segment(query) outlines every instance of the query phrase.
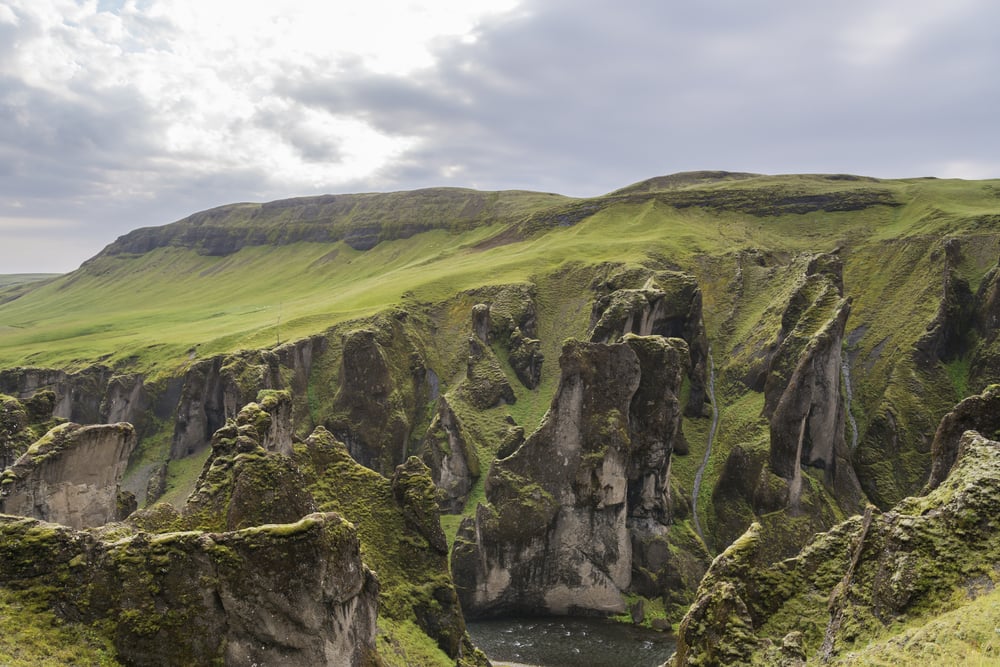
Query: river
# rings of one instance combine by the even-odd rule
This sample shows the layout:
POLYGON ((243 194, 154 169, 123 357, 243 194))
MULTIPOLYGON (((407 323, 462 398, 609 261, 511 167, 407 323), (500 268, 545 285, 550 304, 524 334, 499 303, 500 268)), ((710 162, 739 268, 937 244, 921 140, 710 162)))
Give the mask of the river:
POLYGON ((511 618, 467 621, 467 628, 473 642, 483 650, 495 665, 527 665, 543 667, 657 667, 663 664, 674 651, 675 643, 673 635, 597 618, 511 618))

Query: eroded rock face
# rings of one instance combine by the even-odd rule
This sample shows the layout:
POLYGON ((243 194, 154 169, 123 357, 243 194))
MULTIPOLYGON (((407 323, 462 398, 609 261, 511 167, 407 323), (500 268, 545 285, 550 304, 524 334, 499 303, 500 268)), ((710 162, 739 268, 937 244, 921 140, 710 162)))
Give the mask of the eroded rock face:
POLYGON ((53 392, 45 390, 37 392, 29 398, 22 400, 12 396, 0 394, 0 472, 15 462, 29 447, 55 424, 52 415, 54 409, 55 397, 53 392))
POLYGON ((482 289, 474 291, 475 296, 486 298, 484 302, 473 307, 472 326, 474 335, 486 346, 496 341, 507 350, 508 361, 519 380, 527 389, 535 389, 541 380, 543 356, 537 330, 537 315, 534 290, 530 287, 516 284, 482 289))
MULTIPOLYGON (((270 523, 290 523, 316 510, 315 502, 306 488, 306 482, 291 458, 281 451, 267 446, 272 440, 275 418, 258 404, 250 403, 241 410, 237 418, 215 433, 212 440, 212 452, 183 510, 183 521, 174 525, 178 528, 232 530, 270 523)), ((283 392, 268 395, 268 399, 280 396, 283 392)))
POLYGON ((969 430, 962 435, 954 468, 949 476, 930 494, 906 499, 881 516, 872 507, 813 539, 796 557, 772 564, 766 554, 767 544, 757 523, 715 560, 699 588, 698 598, 680 627, 675 665, 725 664, 732 662, 774 664, 787 643, 811 659, 827 660, 843 654, 877 635, 883 636, 890 625, 897 628, 933 609, 936 615, 960 606, 966 600, 993 586, 989 582, 1000 554, 1000 524, 995 520, 1000 503, 1000 444, 969 430), (791 629, 802 632, 801 638, 787 639, 791 629))
POLYGON ((638 520, 667 521, 670 511, 667 480, 669 455, 677 436, 680 411, 676 395, 688 350, 681 340, 628 337, 625 342, 610 345, 569 341, 562 350, 560 386, 540 427, 512 455, 494 462, 486 481, 487 504, 478 506, 475 518, 463 521, 452 555, 452 570, 466 614, 618 612, 625 610, 622 593, 630 587, 633 566, 632 539, 628 524, 630 507, 638 520), (642 383, 644 362, 651 367, 646 387, 642 383), (657 393, 653 387, 661 381, 673 382, 657 393))
POLYGON ((112 374, 111 369, 103 366, 92 366, 77 373, 70 373, 60 370, 33 368, 17 368, 0 371, 0 392, 20 398, 26 399, 43 390, 52 391, 56 399, 52 416, 83 424, 101 423, 101 408, 106 389, 112 374))
POLYGON ((484 410, 503 404, 513 404, 516 400, 513 390, 496 356, 490 347, 486 346, 477 337, 470 337, 466 376, 459 389, 466 400, 477 409, 484 410))
POLYGON ((926 368, 938 360, 946 362, 959 356, 966 351, 967 336, 972 324, 975 305, 974 298, 967 280, 959 276, 956 269, 962 258, 961 243, 956 239, 946 239, 943 245, 945 260, 943 270, 942 291, 937 313, 928 325, 924 334, 915 344, 914 356, 919 365, 926 368))
POLYGON ((296 459, 307 478, 307 484, 321 508, 334 510, 356 521, 369 564, 383 577, 383 603, 379 616, 399 622, 413 622, 451 658, 461 665, 488 665, 485 656, 474 648, 465 630, 465 624, 455 587, 448 572, 447 547, 438 516, 436 490, 427 467, 413 456, 394 471, 391 480, 361 465, 348 452, 346 446, 323 427, 319 427, 306 439, 304 448, 298 450, 296 459))
POLYGON ((815 256, 808 264, 805 276, 791 297, 784 313, 776 347, 769 360, 767 378, 764 386, 765 402, 764 411, 770 422, 770 466, 772 471, 788 482, 788 502, 792 512, 799 511, 802 495, 802 465, 823 469, 825 480, 843 506, 853 509, 860 507, 863 495, 851 464, 844 436, 844 405, 840 393, 842 361, 841 352, 846 323, 850 312, 850 300, 842 297, 842 262, 836 254, 815 256))
POLYGON ((136 442, 134 428, 128 423, 83 426, 69 423, 56 427, 35 444, 0 476, 0 512, 36 518, 77 528, 100 526, 117 518, 119 485, 136 442))
POLYGON ((220 375, 222 358, 214 358, 196 363, 186 374, 176 414, 173 440, 170 455, 172 459, 179 459, 193 454, 204 449, 209 443, 213 433, 224 425, 226 417, 225 403, 220 375))
POLYGON ((107 620, 115 625, 114 644, 120 658, 130 665, 251 664, 286 665, 367 665, 374 656, 378 583, 361 561, 358 539, 353 527, 334 513, 312 514, 292 524, 266 525, 228 533, 183 532, 154 535, 143 533, 107 542, 93 535, 29 519, 0 516, 0 584, 25 588, 43 583, 51 588, 56 612, 73 620, 107 620))
POLYGON ((150 407, 150 400, 145 388, 142 375, 129 375, 115 376, 109 379, 101 406, 100 413, 102 423, 112 423, 127 422, 135 425, 143 423, 147 418, 146 414, 150 407))
POLYGON ((480 474, 480 463, 476 454, 467 441, 459 419, 445 396, 440 396, 437 405, 437 412, 420 446, 421 457, 430 470, 433 479, 438 491, 440 507, 443 512, 459 513, 463 508, 474 481, 480 474))
POLYGON ((687 342, 690 358, 688 373, 691 383, 689 399, 685 411, 690 416, 702 416, 705 402, 708 344, 702 320, 702 295, 695 279, 685 274, 665 272, 647 278, 642 289, 619 287, 619 280, 612 280, 604 286, 610 292, 594 301, 591 317, 591 341, 610 343, 629 333, 644 336, 655 335, 681 338, 687 342))
POLYGON ((435 398, 431 378, 433 374, 427 369, 419 352, 402 329, 401 320, 407 317, 401 310, 392 320, 376 323, 373 328, 353 331, 344 336, 339 386, 334 401, 335 414, 326 425, 347 446, 353 457, 362 464, 385 475, 391 475, 394 468, 406 459, 415 425, 422 418, 422 407, 435 398))
POLYGON ((991 385, 981 395, 969 397, 962 401, 950 412, 943 417, 935 433, 932 448, 932 467, 927 486, 928 491, 934 489, 947 478, 958 456, 963 433, 969 430, 992 434, 1000 433, 1000 385, 991 385))

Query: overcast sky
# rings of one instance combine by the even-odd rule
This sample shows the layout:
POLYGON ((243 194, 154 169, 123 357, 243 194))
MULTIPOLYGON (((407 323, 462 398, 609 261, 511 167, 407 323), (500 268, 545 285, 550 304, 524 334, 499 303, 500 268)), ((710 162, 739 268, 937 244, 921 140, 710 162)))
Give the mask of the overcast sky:
POLYGON ((236 201, 263 201, 308 194, 398 190, 437 185, 552 191, 579 196, 597 195, 655 175, 700 168, 770 173, 846 172, 877 176, 1000 177, 1000 3, 984 0, 842 0, 835 2, 708 0, 703 2, 638 0, 297 0, 261 2, 254 0, 0 0, 0 273, 68 271, 131 228, 169 223, 199 210, 236 201))

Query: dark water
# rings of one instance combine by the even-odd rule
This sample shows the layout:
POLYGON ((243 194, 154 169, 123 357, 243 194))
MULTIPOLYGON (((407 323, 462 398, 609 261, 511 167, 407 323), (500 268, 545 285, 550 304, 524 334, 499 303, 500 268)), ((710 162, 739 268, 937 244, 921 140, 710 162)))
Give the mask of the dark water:
POLYGON ((495 664, 507 662, 548 667, 657 667, 665 662, 675 648, 675 641, 672 635, 593 618, 511 618, 467 621, 468 631, 475 644, 481 648, 495 664))

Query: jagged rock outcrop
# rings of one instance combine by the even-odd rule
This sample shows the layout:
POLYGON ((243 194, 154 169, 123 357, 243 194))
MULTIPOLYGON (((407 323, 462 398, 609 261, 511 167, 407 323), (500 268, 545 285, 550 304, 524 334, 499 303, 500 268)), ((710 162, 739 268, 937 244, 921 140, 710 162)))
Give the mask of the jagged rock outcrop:
POLYGON ((326 427, 345 443, 354 458, 367 467, 387 475, 406 459, 417 425, 426 424, 423 407, 436 398, 437 376, 426 367, 422 356, 404 329, 404 323, 408 317, 406 311, 396 311, 392 318, 384 318, 372 323, 372 327, 349 332, 343 336, 341 365, 334 405, 334 415, 327 420, 326 427))
POLYGON ((506 350, 508 362, 521 383, 528 389, 535 389, 540 382, 544 356, 541 351, 541 343, 538 339, 536 302, 534 287, 518 284, 488 288, 481 288, 472 292, 476 297, 483 298, 484 302, 473 306, 472 317, 473 334, 486 346, 496 342, 506 350))
MULTIPOLYGON (((212 452, 183 510, 183 521, 175 526, 196 529, 233 530, 269 523, 291 523, 316 510, 315 502, 306 487, 306 481, 289 455, 265 448, 272 434, 274 418, 258 404, 250 403, 241 410, 237 418, 216 432, 212 440, 212 452)), ((267 396, 272 398, 281 392, 267 396)))
POLYGON ((197 531, 152 535, 143 532, 106 541, 94 535, 30 519, 0 516, 0 584, 30 590, 35 586, 46 590, 51 608, 68 620, 101 621, 113 623, 115 648, 121 661, 131 665, 260 664, 292 666, 333 665, 357 666, 374 664, 378 583, 362 562, 355 528, 334 513, 312 514, 290 524, 260 526, 234 532, 208 533, 197 531))
POLYGON ((991 385, 980 395, 968 397, 962 401, 950 412, 943 417, 935 433, 932 448, 932 466, 926 490, 933 490, 947 478, 958 456, 962 436, 965 431, 974 430, 995 437, 1000 435, 1000 385, 991 385))
POLYGON ((688 352, 683 340, 626 336, 625 341, 611 345, 570 341, 565 344, 560 359, 560 386, 540 427, 514 453, 493 463, 486 481, 487 504, 478 506, 475 518, 464 519, 452 553, 453 572, 466 614, 618 612, 625 610, 622 594, 631 585, 633 562, 629 515, 633 511, 637 538, 641 539, 670 518, 668 477, 670 453, 678 437, 680 410, 677 395, 688 352))
POLYGON ((492 322, 489 304, 476 304, 472 310, 472 329, 474 334, 483 344, 488 345, 492 342, 492 322))
POLYGON ((98 526, 117 519, 119 486, 130 456, 136 444, 135 431, 129 423, 84 426, 68 423, 56 427, 35 443, 0 476, 0 513, 32 517, 77 528, 98 526))
POLYGON ((969 384, 977 391, 1000 379, 1000 262, 984 276, 976 295, 973 329, 980 340, 971 356, 969 371, 969 384))
POLYGON ((24 400, 2 394, 0 394, 0 472, 15 462, 32 444, 57 423, 52 417, 55 400, 54 392, 43 390, 24 400))
POLYGON ((847 318, 850 312, 850 300, 842 298, 841 264, 838 257, 826 255, 812 259, 802 283, 794 293, 784 314, 775 352, 771 358, 765 388, 765 414, 770 420, 770 466, 775 473, 788 482, 788 504, 794 513, 800 509, 802 493, 802 465, 823 469, 825 480, 845 507, 856 508, 860 506, 862 495, 844 438, 844 404, 840 394, 842 361, 841 352, 847 318))
POLYGON ((597 299, 593 305, 590 326, 592 342, 613 342, 629 332, 641 336, 656 335, 681 338, 687 342, 690 356, 688 375, 691 382, 689 398, 684 412, 689 416, 699 416, 703 414, 706 397, 706 383, 708 344, 702 319, 702 296, 696 280, 689 275, 673 272, 662 272, 646 277, 644 286, 637 289, 622 286, 640 278, 626 272, 622 275, 613 276, 596 288, 608 292, 597 299))
POLYGON ((869 508, 864 517, 856 516, 813 539, 796 557, 772 564, 764 552, 767 547, 756 524, 716 559, 699 588, 697 600, 681 624, 673 665, 716 665, 742 663, 776 664, 788 644, 799 644, 802 657, 831 659, 875 637, 897 632, 908 623, 935 617, 992 588, 992 577, 1000 555, 1000 525, 995 518, 1000 507, 1000 442, 989 440, 970 430, 961 436, 957 461, 950 475, 929 495, 908 498, 881 516, 869 508), (787 632, 799 631, 802 637, 789 639, 787 632))
POLYGON ((222 358, 218 357, 195 363, 186 374, 177 409, 170 458, 177 459, 191 455, 205 448, 211 440, 212 434, 224 425, 226 420, 225 405, 220 374, 222 358))
POLYGON ((958 239, 951 238, 945 240, 943 244, 945 258, 943 270, 941 296, 937 312, 921 337, 915 344, 914 353, 915 359, 921 367, 927 368, 937 361, 947 362, 960 356, 966 352, 968 342, 967 337, 973 322, 974 298, 967 280, 958 274, 957 268, 962 259, 962 248, 958 239))
POLYGON ((477 409, 484 410, 503 404, 512 404, 517 401, 513 390, 496 356, 491 349, 475 337, 469 337, 469 352, 465 378, 458 389, 464 399, 477 409))
POLYGON ((431 423, 420 446, 421 458, 430 470, 434 482, 437 488, 440 507, 443 512, 458 513, 464 506, 474 480, 480 476, 480 462, 474 449, 470 446, 459 419, 446 396, 438 397, 436 414, 431 423))
POLYGON ((380 617, 391 623, 413 622, 451 659, 463 667, 488 665, 484 655, 473 646, 465 630, 465 624, 455 587, 448 570, 447 547, 438 516, 437 493, 427 467, 413 456, 394 471, 391 480, 363 466, 352 457, 345 446, 323 427, 318 427, 306 440, 303 448, 297 450, 295 459, 306 478, 306 484, 321 509, 336 511, 355 522, 364 545, 367 561, 379 574, 382 587, 380 617))
POLYGON ((865 501, 845 437, 845 404, 841 394, 842 350, 851 301, 843 296, 843 262, 838 252, 796 257, 790 263, 773 267, 758 253, 742 253, 737 257, 738 281, 783 278, 788 290, 764 311, 760 326, 733 352, 738 361, 728 366, 726 382, 746 392, 763 392, 761 416, 743 442, 732 443, 712 491, 712 529, 709 538, 720 549, 737 539, 751 522, 762 521, 770 558, 779 560, 795 553, 813 533, 827 529, 845 513, 859 511, 865 501))

